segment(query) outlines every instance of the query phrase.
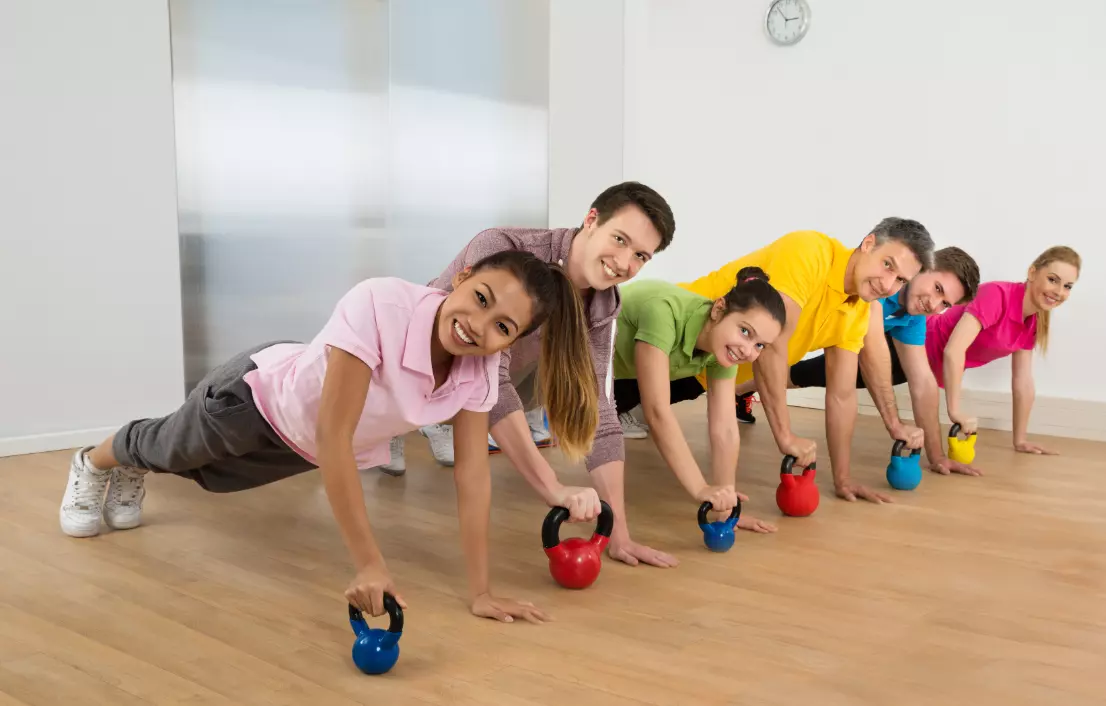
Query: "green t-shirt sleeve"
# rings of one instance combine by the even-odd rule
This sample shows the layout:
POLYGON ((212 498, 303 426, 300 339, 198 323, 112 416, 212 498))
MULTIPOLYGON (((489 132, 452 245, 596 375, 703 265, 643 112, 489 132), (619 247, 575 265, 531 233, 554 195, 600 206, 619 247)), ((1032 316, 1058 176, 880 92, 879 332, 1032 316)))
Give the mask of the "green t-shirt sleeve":
POLYGON ((670 307, 663 299, 658 298, 653 300, 643 307, 638 317, 638 327, 633 340, 644 342, 660 349, 670 356, 676 345, 677 334, 675 317, 670 307))
POLYGON ((733 365, 726 367, 720 365, 717 361, 713 361, 706 366, 706 372, 708 380, 723 379, 732 379, 736 377, 739 366, 733 365))

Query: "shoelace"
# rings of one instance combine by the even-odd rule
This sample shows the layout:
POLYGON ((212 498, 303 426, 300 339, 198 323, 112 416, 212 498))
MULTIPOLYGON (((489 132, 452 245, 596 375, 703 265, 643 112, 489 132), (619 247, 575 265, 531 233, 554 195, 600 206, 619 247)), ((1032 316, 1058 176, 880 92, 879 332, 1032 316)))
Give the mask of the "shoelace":
POLYGON ((743 398, 744 410, 747 414, 752 412, 753 405, 753 400, 752 395, 748 395, 743 398))
POLYGON ((108 481, 110 474, 95 474, 86 471, 74 481, 73 506, 83 509, 98 507, 103 495, 104 488, 108 481))
POLYGON ((111 484, 112 503, 116 505, 125 505, 134 503, 137 499, 139 490, 142 486, 143 477, 139 476, 138 478, 119 472, 116 476, 116 481, 111 484))

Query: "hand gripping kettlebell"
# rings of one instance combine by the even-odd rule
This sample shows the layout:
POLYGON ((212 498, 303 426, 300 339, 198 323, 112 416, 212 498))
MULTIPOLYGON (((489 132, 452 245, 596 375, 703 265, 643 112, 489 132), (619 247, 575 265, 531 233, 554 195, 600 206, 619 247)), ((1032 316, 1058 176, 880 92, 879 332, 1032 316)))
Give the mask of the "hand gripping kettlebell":
POLYGON ((404 618, 401 608, 391 594, 385 593, 383 597, 383 605, 391 620, 387 630, 369 628, 360 610, 351 604, 349 606, 349 617, 351 626, 357 637, 352 648, 352 657, 355 664, 365 674, 381 674, 390 670, 399 658, 399 647, 398 642, 402 634, 404 618))
POLYGON ((783 514, 795 517, 805 517, 810 515, 817 509, 819 502, 819 492, 815 483, 816 463, 812 462, 803 472, 801 476, 793 475, 792 470, 797 458, 791 455, 786 455, 783 460, 781 468, 781 481, 777 489, 776 496, 777 505, 783 514))
POLYGON ((545 552, 549 559, 550 573, 560 586, 572 589, 582 589, 591 585, 597 578, 600 572, 602 553, 608 543, 613 527, 614 517, 612 509, 606 502, 601 501, 601 510, 595 531, 590 540, 579 538, 570 538, 561 542, 559 535, 560 525, 570 517, 569 511, 563 507, 555 507, 550 510, 542 524, 542 539, 545 552))
POLYGON ((699 526, 703 533, 705 546, 709 549, 716 552, 726 552, 733 546, 735 539, 735 528, 740 516, 741 506, 740 498, 725 521, 708 522, 707 513, 714 507, 709 501, 703 502, 699 508, 697 517, 699 526))
POLYGON ((901 454, 906 448, 906 443, 900 439, 894 443, 890 460, 886 473, 887 481, 892 488, 899 490, 913 490, 919 485, 922 478, 921 453, 921 449, 913 449, 905 456, 901 454))
POLYGON ((975 444, 977 436, 974 432, 963 439, 958 436, 962 426, 957 423, 953 423, 949 430, 948 441, 948 457, 952 460, 964 464, 971 464, 975 457, 975 444))

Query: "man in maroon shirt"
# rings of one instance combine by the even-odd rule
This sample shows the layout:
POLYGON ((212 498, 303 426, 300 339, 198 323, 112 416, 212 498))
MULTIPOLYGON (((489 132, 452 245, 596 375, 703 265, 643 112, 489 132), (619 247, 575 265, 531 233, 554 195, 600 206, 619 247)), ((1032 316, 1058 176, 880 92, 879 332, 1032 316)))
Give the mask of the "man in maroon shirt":
MULTIPOLYGON (((611 186, 596 198, 579 228, 559 229, 495 228, 479 233, 430 286, 449 290, 454 275, 489 255, 504 250, 525 250, 562 267, 581 292, 589 320, 589 345, 599 389, 600 417, 594 444, 586 463, 596 489, 564 486, 538 450, 525 411, 538 408, 532 393, 540 349, 541 329, 520 340, 501 354, 498 400, 490 415, 491 436, 496 444, 549 505, 567 507, 572 520, 592 520, 599 514, 599 497, 610 505, 616 517, 608 552, 611 557, 633 565, 641 561, 660 566, 673 566, 678 562, 670 555, 633 542, 629 536, 624 499, 624 460, 623 431, 617 415, 612 389, 613 341, 621 302, 617 286, 632 279, 653 256, 671 244, 675 227, 673 213, 664 199, 652 189, 634 181, 611 186)), ((434 446, 452 446, 449 426, 423 430, 434 446)), ((383 470, 395 474, 403 473, 402 447, 393 442, 393 460, 383 470)))

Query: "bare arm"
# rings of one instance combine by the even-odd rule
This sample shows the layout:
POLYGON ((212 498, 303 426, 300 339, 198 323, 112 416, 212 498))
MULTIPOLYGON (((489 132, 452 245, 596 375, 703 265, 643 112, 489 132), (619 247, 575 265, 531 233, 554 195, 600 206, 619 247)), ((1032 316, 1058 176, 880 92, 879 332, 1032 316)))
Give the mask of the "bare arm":
POLYGON ((454 477, 457 494, 458 514, 462 543, 466 561, 470 600, 489 592, 488 563, 488 530, 491 496, 490 466, 486 440, 487 428, 487 413, 461 411, 454 420, 455 465, 454 477))
POLYGON ((900 363, 907 377, 915 423, 923 428, 926 453, 931 470, 944 474, 951 472, 973 475, 981 475, 980 471, 971 465, 960 463, 947 458, 944 449, 939 414, 939 390, 923 346, 905 344, 899 341, 895 341, 900 363))
POLYGON ((403 606, 402 597, 395 594, 395 589, 370 525, 365 506, 362 487, 353 449, 353 435, 363 410, 371 381, 372 371, 364 362, 346 351, 332 347, 329 352, 317 423, 318 458, 326 494, 340 532, 353 561, 357 575, 346 594, 347 600, 374 616, 383 614, 383 591, 391 592, 403 606))
POLYGON ((463 550, 465 554, 471 613, 509 623, 517 616, 538 624, 548 617, 544 613, 529 603, 494 597, 490 591, 488 548, 491 494, 490 465, 487 450, 488 412, 461 411, 454 420, 455 483, 457 495, 458 514, 463 550))
MULTIPOLYGON (((735 504, 735 497, 731 488, 728 493, 718 492, 718 488, 708 486, 695 460, 671 407, 670 401, 669 358, 663 350, 639 340, 635 346, 635 357, 642 408, 650 428, 650 433, 666 463, 689 494, 700 502, 710 500, 718 511, 729 511, 735 504)), ((733 408, 732 393, 727 403, 733 408)))
POLYGON ((839 497, 852 501, 858 497, 875 502, 890 502, 890 496, 874 491, 851 480, 851 443, 858 411, 855 383, 858 363, 858 354, 836 347, 826 348, 827 387, 826 392, 826 420, 827 438, 836 493, 839 497))
POLYGON ((716 486, 722 486, 734 489, 740 446, 740 440, 734 403, 735 386, 733 377, 726 379, 712 379, 708 381, 708 425, 712 462, 712 483, 716 486))
POLYGON ((1015 449, 1020 452, 1049 454, 1054 453, 1028 440, 1028 425, 1032 407, 1035 399, 1035 386, 1033 376, 1033 350, 1019 350, 1014 352, 1012 360, 1013 431, 1013 440, 1015 449))
POLYGON ((870 319, 863 347, 859 354, 859 363, 865 385, 873 400, 889 434, 895 439, 901 439, 907 442, 909 448, 917 448, 920 444, 923 435, 915 433, 917 429, 905 425, 899 415, 893 387, 891 355, 884 332, 882 306, 877 300, 870 305, 870 319))
POLYGON ((787 323, 780 335, 772 344, 764 349, 752 367, 762 405, 768 417, 773 434, 780 452, 796 456, 800 466, 807 466, 816 459, 816 442, 795 437, 791 429, 786 397, 789 370, 788 347, 802 310, 795 301, 786 295, 781 295, 786 307, 787 323))
POLYGON ((966 415, 961 408, 962 381, 965 368, 966 352, 982 329, 981 323, 973 314, 965 311, 955 327, 946 345, 943 355, 943 373, 948 415, 953 422, 960 424, 964 433, 976 432, 977 423, 975 419, 966 415))

